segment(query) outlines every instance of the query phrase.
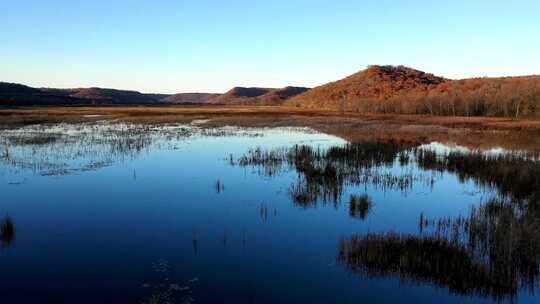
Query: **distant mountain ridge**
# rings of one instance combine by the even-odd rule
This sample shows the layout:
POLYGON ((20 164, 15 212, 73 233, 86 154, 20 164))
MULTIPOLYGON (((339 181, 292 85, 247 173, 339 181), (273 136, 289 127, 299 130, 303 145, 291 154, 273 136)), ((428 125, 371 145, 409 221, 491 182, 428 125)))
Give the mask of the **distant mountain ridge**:
POLYGON ((63 89, 49 88, 34 88, 20 84, 0 82, 0 105, 77 105, 94 104, 98 105, 115 104, 125 105, 134 104, 161 104, 204 103, 216 97, 220 94, 196 93, 163 94, 141 93, 136 91, 99 88, 95 87, 87 88, 63 89))
POLYGON ((214 103, 231 104, 244 105, 282 105, 285 100, 309 90, 309 88, 301 87, 293 87, 289 86, 284 88, 270 88, 248 87, 236 87, 211 101, 214 103))
POLYGON ((266 88, 252 88, 236 87, 224 94, 204 93, 153 94, 127 90, 122 90, 92 87, 88 88, 62 89, 50 88, 34 88, 20 84, 0 82, 0 105, 97 105, 120 105, 139 104, 143 105, 160 104, 218 104, 241 105, 281 105, 286 99, 309 90, 307 88, 297 87, 288 87, 280 89, 266 88))
POLYGON ((197 104, 294 106, 322 110, 351 111, 364 113, 420 114, 464 116, 494 116, 517 117, 528 115, 540 116, 540 76, 530 76, 487 78, 476 78, 457 80, 449 79, 404 66, 384 66, 374 65, 343 79, 310 89, 303 87, 270 88, 252 87, 236 87, 223 94, 197 93, 163 94, 150 94, 133 91, 96 88, 63 89, 41 88, 33 88, 20 84, 0 83, 0 105, 46 105, 117 104, 197 104))

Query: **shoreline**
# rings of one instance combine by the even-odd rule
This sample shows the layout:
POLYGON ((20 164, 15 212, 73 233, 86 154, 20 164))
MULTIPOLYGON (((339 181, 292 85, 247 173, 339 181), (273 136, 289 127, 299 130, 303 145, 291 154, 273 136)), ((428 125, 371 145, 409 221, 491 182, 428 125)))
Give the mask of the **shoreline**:
POLYGON ((205 122, 198 127, 218 127, 228 125, 243 127, 277 127, 281 126, 308 127, 352 141, 394 140, 398 142, 417 143, 426 143, 436 141, 447 143, 453 143, 475 149, 486 149, 498 147, 517 150, 540 150, 540 118, 533 117, 516 119, 497 117, 475 117, 375 114, 364 114, 353 112, 343 112, 272 106, 218 106, 214 105, 192 106, 80 106, 60 107, 54 106, 32 107, 0 108, 0 129, 20 127, 25 125, 105 121, 157 124, 180 123, 190 123, 196 120, 205 122))

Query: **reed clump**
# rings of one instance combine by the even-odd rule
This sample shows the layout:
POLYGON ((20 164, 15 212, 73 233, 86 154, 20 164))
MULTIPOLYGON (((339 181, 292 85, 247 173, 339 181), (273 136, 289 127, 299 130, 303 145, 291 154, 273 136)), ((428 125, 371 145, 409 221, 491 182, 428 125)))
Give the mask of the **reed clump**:
POLYGON ((363 220, 365 220, 372 209, 374 205, 370 197, 366 194, 358 195, 352 194, 350 198, 349 207, 349 215, 353 218, 357 218, 363 220))
POLYGON ((340 239, 338 250, 338 261, 350 271, 367 275, 396 276, 408 280, 434 283, 451 291, 460 294, 484 296, 499 300, 505 298, 515 298, 521 288, 534 293, 538 289, 540 280, 540 230, 539 195, 533 200, 517 201, 506 198, 493 198, 484 203, 472 208, 467 216, 430 219, 421 213, 419 223, 419 235, 391 233, 357 235, 340 239))
POLYGON ((16 234, 14 222, 10 216, 5 216, 3 220, 1 221, 0 226, 0 238, 2 245, 7 247, 11 245, 15 239, 15 232, 16 234))

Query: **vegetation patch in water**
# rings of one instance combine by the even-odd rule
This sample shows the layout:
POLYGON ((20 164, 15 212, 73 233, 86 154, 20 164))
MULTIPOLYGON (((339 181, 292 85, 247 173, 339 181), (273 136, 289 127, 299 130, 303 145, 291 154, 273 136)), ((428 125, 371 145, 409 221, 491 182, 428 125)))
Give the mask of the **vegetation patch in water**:
POLYGON ((357 195, 353 194, 350 198, 349 207, 349 215, 353 218, 357 218, 363 220, 365 220, 372 209, 374 205, 371 199, 367 194, 357 195))

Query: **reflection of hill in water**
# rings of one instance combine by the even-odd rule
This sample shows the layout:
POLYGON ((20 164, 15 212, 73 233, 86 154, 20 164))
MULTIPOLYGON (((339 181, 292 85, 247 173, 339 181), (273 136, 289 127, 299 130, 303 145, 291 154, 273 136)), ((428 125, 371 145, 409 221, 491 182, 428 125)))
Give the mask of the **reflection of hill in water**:
POLYGON ((2 135, 0 139, 0 164, 11 170, 22 171, 30 171, 36 174, 50 176, 65 175, 80 172, 96 170, 113 164, 119 161, 134 159, 153 148, 166 149, 175 149, 178 142, 195 136, 260 136, 258 132, 245 132, 239 129, 230 128, 210 129, 203 129, 187 125, 159 125, 111 123, 86 123, 84 124, 62 124, 44 127, 40 125, 11 130, 2 130, 2 135))

